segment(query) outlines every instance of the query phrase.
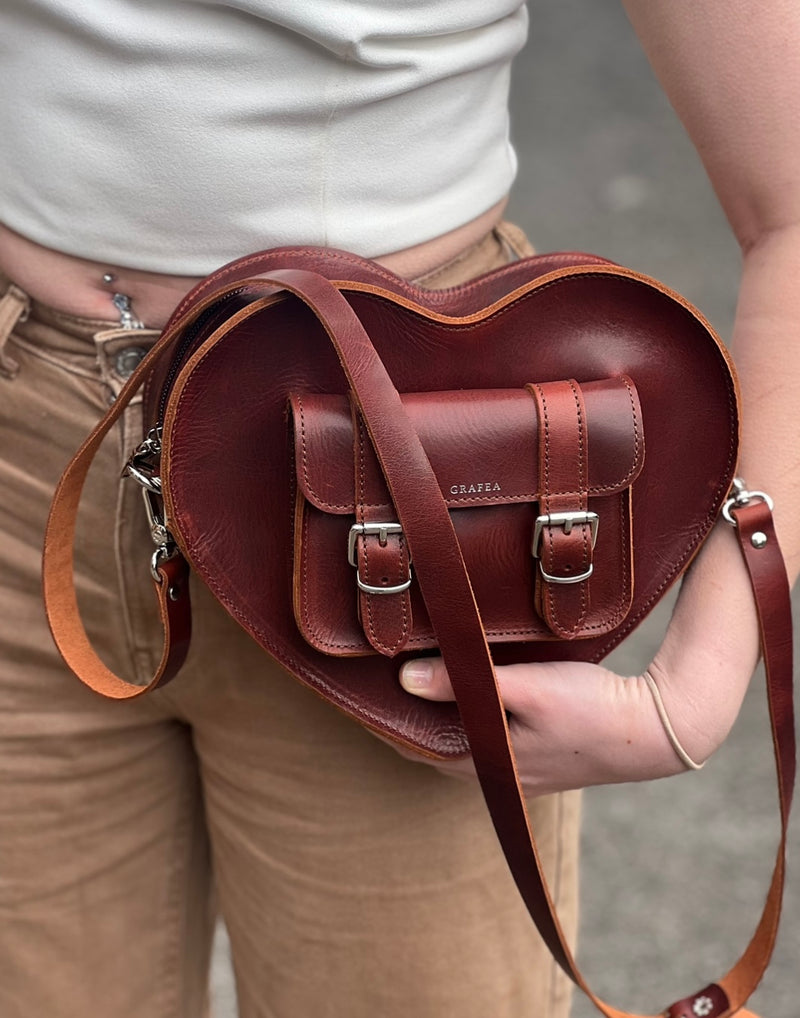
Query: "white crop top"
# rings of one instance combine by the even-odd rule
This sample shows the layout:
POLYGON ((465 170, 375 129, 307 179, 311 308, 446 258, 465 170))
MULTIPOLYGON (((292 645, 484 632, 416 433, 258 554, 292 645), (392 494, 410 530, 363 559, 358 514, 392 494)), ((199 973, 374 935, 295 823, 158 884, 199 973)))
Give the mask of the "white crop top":
POLYGON ((373 256, 415 245, 464 224, 494 205, 508 192, 517 167, 508 134, 507 99, 511 59, 524 43, 528 20, 521 0, 11 0, 1 0, 0 13, 0 222, 41 244, 78 256, 157 272, 200 275, 241 254, 284 243, 329 245, 373 256))

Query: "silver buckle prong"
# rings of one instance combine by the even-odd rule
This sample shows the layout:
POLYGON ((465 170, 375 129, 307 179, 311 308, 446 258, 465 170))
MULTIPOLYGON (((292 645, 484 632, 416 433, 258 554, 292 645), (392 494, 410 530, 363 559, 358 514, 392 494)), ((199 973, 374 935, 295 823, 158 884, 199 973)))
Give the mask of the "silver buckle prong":
POLYGON ((359 537, 370 535, 377 535, 381 546, 386 546, 388 539, 388 534, 403 534, 402 526, 396 522, 369 522, 352 525, 350 529, 348 539, 348 563, 357 570, 356 580, 358 588, 365 593, 382 595, 403 593, 411 586, 412 578, 409 559, 409 579, 401 584, 389 587, 375 587, 364 582, 361 577, 356 551, 356 544, 359 537))
POLYGON ((572 577, 558 577, 547 573, 543 567, 539 553, 543 529, 547 526, 557 526, 562 528, 565 534, 569 534, 575 525, 589 525, 592 549, 595 547, 599 525, 599 517, 597 513, 589 511, 566 511, 540 515, 536 518, 531 551, 532 555, 539 560, 539 567, 542 577, 548 582, 559 584, 572 584, 584 581, 590 578, 593 572, 593 564, 582 574, 572 577))

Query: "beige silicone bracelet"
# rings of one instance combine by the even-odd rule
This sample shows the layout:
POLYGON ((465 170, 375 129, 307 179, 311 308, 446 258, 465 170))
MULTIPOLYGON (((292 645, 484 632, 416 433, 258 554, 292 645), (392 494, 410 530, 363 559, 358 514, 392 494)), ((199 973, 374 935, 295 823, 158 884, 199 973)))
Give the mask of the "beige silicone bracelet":
POLYGON ((650 691, 658 714, 666 734, 674 750, 679 758, 688 769, 698 771, 704 767, 705 763, 697 763, 691 758, 682 745, 671 723, 658 687, 650 672, 646 670, 643 675, 645 681, 650 691))

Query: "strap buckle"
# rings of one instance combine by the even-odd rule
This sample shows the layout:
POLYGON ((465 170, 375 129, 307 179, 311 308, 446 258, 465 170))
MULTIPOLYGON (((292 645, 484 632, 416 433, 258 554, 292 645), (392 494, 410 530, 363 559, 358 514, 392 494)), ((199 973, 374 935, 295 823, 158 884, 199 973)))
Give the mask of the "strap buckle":
POLYGON ((549 526, 560 526, 566 534, 570 533, 574 525, 589 525, 590 529, 592 550, 595 547, 599 525, 599 517, 597 513, 589 511, 566 511, 540 515, 536 518, 531 551, 533 557, 539 559, 539 567, 542 577, 548 582, 559 584, 572 584, 584 581, 591 577, 593 570, 592 562, 586 571, 578 575, 569 577, 561 577, 548 574, 543 567, 540 555, 540 548, 543 529, 549 526))
POLYGON ((388 534, 403 534, 402 525, 396 522, 369 522, 352 525, 350 529, 348 539, 348 563, 357 570, 357 584, 359 589, 365 593, 383 595, 403 593, 411 586, 412 578, 409 559, 409 577, 404 583, 388 587, 378 587, 365 583, 361 577, 356 552, 357 541, 359 537, 370 535, 377 535, 381 546, 386 546, 388 539, 388 534))

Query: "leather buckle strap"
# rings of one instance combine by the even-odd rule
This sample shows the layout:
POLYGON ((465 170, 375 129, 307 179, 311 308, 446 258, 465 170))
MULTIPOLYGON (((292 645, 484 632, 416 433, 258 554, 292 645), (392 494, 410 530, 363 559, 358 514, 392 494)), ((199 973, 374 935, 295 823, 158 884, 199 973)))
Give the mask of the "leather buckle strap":
POLYGON ((367 428, 356 401, 351 398, 351 416, 354 434, 353 461, 355 524, 350 531, 348 541, 348 560, 355 567, 358 592, 358 613, 363 633, 371 647, 382 655, 393 656, 405 649, 411 634, 413 614, 410 589, 412 576, 409 547, 401 524, 395 521, 386 522, 386 512, 373 498, 375 486, 382 480, 382 473, 367 432, 367 428))
POLYGON ((354 524, 350 529, 348 539, 348 563, 357 570, 356 579, 359 590, 369 594, 384 595, 398 594, 408 590, 412 583, 411 562, 408 558, 408 579, 399 584, 390 586, 377 586, 366 583, 361 576, 360 567, 357 556, 357 544, 359 537, 377 536, 381 547, 385 547, 388 542, 388 534, 403 535, 403 528, 398 522, 367 522, 354 524))
POLYGON ((593 563, 589 564, 588 568, 584 573, 574 576, 557 576, 548 574, 545 570, 540 557, 540 546, 544 528, 552 526, 561 527, 566 535, 570 533, 574 525, 589 525, 592 550, 595 547, 599 525, 599 517, 596 512, 582 511, 568 511, 544 514, 537 517, 535 524, 532 545, 532 555, 539 560, 539 567, 541 575, 547 582, 562 584, 573 584, 588 579, 593 574, 593 563))
POLYGON ((527 388, 534 402, 539 423, 538 463, 541 513, 536 522, 533 540, 534 554, 539 560, 536 594, 538 611, 553 633, 563 639, 572 639, 580 630, 590 609, 591 587, 588 582, 594 571, 593 555, 597 534, 596 514, 588 512, 589 479, 589 452, 586 410, 580 386, 573 378, 568 380, 529 384, 527 388))

